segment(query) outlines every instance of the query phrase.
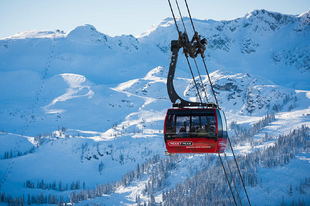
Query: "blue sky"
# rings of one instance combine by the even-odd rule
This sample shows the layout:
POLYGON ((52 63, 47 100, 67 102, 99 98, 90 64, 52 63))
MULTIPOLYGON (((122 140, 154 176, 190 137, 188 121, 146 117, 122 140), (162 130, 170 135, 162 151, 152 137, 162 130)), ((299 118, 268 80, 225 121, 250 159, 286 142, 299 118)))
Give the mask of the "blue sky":
MULTIPOLYGON (((149 29, 152 25, 157 23, 167 17, 171 17, 169 6, 167 0, 71 0, 0 0, 0 38, 4 38, 22 31, 33 30, 46 30, 55 31, 57 28, 66 32, 71 30, 80 25, 86 24, 90 24, 96 27, 98 31, 112 36, 126 34, 138 35, 149 29)), ((247 13, 255 9, 263 9, 288 14, 299 14, 310 10, 310 0, 219 0, 215 1, 205 0, 187 0, 191 10, 193 18, 203 19, 226 20, 243 16, 247 13)), ((179 3, 183 9, 184 1, 179 0, 179 3)), ((183 10, 183 15, 186 16, 186 10, 183 10)), ((170 0, 173 4, 175 0, 170 0)))

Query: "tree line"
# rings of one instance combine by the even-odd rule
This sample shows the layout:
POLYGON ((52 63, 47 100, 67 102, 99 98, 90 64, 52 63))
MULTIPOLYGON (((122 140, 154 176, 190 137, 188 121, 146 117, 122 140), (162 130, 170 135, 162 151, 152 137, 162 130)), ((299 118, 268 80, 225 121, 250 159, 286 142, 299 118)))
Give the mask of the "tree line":
MULTIPOLYGON (((44 180, 41 180, 37 182, 37 184, 34 184, 34 182, 30 180, 27 180, 24 184, 25 187, 27 188, 37 188, 45 190, 65 191, 68 190, 77 190, 81 189, 81 186, 80 181, 74 181, 69 185, 68 183, 64 184, 60 180, 58 183, 58 187, 56 181, 54 181, 51 183, 45 183, 44 180), (36 185, 36 187, 34 186, 36 185)), ((83 182, 83 188, 85 191, 85 186, 86 188, 85 182, 83 182)))
POLYGON ((8 159, 17 157, 26 155, 30 153, 33 153, 35 151, 35 147, 33 147, 28 150, 24 152, 19 151, 17 150, 18 151, 13 151, 12 149, 9 151, 4 152, 3 160, 4 159, 8 159))

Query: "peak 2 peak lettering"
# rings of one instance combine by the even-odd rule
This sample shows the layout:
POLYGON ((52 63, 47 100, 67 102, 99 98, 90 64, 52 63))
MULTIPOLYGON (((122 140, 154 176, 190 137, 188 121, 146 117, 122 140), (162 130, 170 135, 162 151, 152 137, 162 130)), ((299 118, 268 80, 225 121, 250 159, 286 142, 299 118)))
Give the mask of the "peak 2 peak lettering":
POLYGON ((173 142, 175 141, 172 141, 167 144, 170 146, 189 146, 193 145, 193 142, 183 142, 179 141, 173 142))

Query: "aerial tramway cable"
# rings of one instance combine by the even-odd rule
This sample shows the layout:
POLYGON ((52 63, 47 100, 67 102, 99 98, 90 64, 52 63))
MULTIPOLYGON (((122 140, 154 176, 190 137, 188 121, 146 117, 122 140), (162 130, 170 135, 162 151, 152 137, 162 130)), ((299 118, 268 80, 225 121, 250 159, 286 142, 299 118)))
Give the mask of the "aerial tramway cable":
MULTIPOLYGON (((232 182, 234 185, 235 189, 237 193, 238 198, 241 206, 242 206, 241 198, 240 198, 238 190, 235 182, 233 176, 230 165, 229 163, 228 166, 231 176, 232 180, 232 182)), ((228 160, 225 152, 224 151, 224 156, 227 163, 228 163, 228 160)))
MULTIPOLYGON (((242 176, 236 159, 235 156, 232 145, 231 144, 229 137, 228 138, 233 155, 235 163, 236 163, 239 174, 240 177, 243 185, 243 187, 245 191, 249 205, 251 206, 251 204, 246 190, 242 176)), ((218 103, 215 92, 214 91, 213 85, 212 85, 208 70, 206 64, 206 63, 203 57, 202 58, 203 62, 205 67, 205 69, 207 73, 210 84, 214 97, 216 101, 217 106, 218 104, 218 103)), ((186 5, 187 9, 191 22, 194 32, 196 33, 194 25, 192 19, 191 15, 187 2, 187 0, 184 0, 186 5)), ((225 152, 224 152, 227 163, 230 169, 229 162, 227 160, 225 152)), ((237 194, 238 192, 236 188, 237 194)), ((224 170, 224 167, 223 168, 224 170)))
POLYGON ((193 29, 194 33, 195 31, 195 29, 192 19, 189 8, 187 2, 187 0, 185 0, 185 2, 187 9, 191 22, 193 29))
POLYGON ((223 169, 225 175, 230 189, 232 196, 234 200, 236 206, 237 206, 237 203, 233 193, 229 179, 227 175, 226 170, 223 163, 222 159, 220 155, 220 153, 218 153, 218 155, 220 159, 223 169))
MULTIPOLYGON (((193 73, 191 67, 190 63, 188 59, 189 52, 188 51, 184 51, 187 45, 184 44, 182 35, 177 24, 177 23, 173 10, 170 0, 168 0, 168 1, 178 33, 183 49, 183 54, 184 52, 190 69, 193 80, 201 103, 203 103, 202 99, 200 95, 198 87, 193 73)), ((190 54, 191 57, 193 57, 204 92, 205 93, 205 97, 208 103, 208 97, 207 99, 206 91, 204 87, 195 57, 200 53, 203 61, 204 65, 209 81, 216 103, 217 107, 219 107, 215 92, 213 87, 209 73, 206 64, 204 57, 204 49, 202 54, 198 47, 198 51, 194 57, 190 54)), ((230 141, 229 137, 227 136, 234 158, 234 160, 238 170, 240 178, 242 182, 244 190, 246 194, 249 205, 251 206, 250 200, 249 199, 239 167, 230 141)), ((235 203, 237 206, 237 203, 231 187, 231 185, 224 166, 220 153, 218 153, 218 155, 222 164, 223 169, 235 203)), ((241 199, 235 183, 229 163, 226 156, 225 152, 224 151, 225 158, 228 165, 232 180, 233 183, 239 199, 241 206, 242 204, 241 199)), ((187 2, 187 0, 185 0, 185 2, 190 19, 192 27, 193 27, 194 35, 193 39, 191 43, 193 42, 195 35, 199 35, 198 34, 195 29, 194 25, 190 12, 187 2)), ((175 0, 180 16, 184 29, 186 35, 184 36, 188 39, 186 28, 184 23, 180 9, 177 0, 175 0)), ((200 40, 200 36, 196 36, 196 40, 200 40)))
POLYGON ((232 151, 235 162, 239 173, 240 178, 241 176, 241 182, 242 180, 243 187, 245 191, 249 205, 251 206, 251 204, 248 196, 247 191, 245 187, 245 186, 241 173, 236 159, 235 156, 232 145, 231 144, 230 138, 228 136, 227 140, 228 139, 230 146, 230 147, 232 151))
POLYGON ((211 88, 212 91, 217 105, 219 105, 215 94, 213 86, 211 80, 209 73, 207 69, 207 68, 204 58, 202 58, 205 68, 209 81, 211 88))
MULTIPOLYGON (((217 105, 219 105, 217 100, 216 95, 214 91, 214 90, 211 80, 206 64, 204 59, 202 56, 202 58, 204 65, 208 78, 211 88, 214 97, 217 105)), ((189 8, 187 2, 187 0, 185 0, 185 2, 189 16, 191 23, 191 24, 193 28, 194 33, 196 33, 196 32, 193 22, 189 8)))

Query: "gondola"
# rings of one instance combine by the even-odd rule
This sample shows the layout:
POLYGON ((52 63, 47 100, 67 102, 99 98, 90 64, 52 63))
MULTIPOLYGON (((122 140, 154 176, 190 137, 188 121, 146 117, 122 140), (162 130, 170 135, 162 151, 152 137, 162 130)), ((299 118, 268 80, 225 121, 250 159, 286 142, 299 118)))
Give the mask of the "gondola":
POLYGON ((165 120, 164 129, 164 136, 166 148, 168 153, 221 153, 225 151, 225 149, 227 138, 227 129, 226 120, 224 112, 220 109, 216 108, 171 108, 173 109, 168 109, 165 120))
POLYGON ((192 102, 182 99, 175 91, 173 83, 177 61, 180 48, 183 48, 183 53, 185 53, 186 57, 191 56, 190 51, 194 51, 194 57, 196 57, 199 52, 201 55, 205 48, 202 44, 207 41, 201 41, 198 34, 193 38, 192 43, 186 42, 188 38, 186 33, 181 33, 179 40, 175 40, 171 41, 171 47, 172 55, 167 80, 167 88, 169 97, 172 103, 172 108, 168 109, 166 114, 164 126, 164 138, 167 151, 165 154, 170 155, 174 153, 223 153, 225 150, 227 139, 227 127, 226 118, 224 112, 219 108, 217 104, 212 103, 192 102), (197 45, 192 48, 188 49, 192 45, 197 45))

